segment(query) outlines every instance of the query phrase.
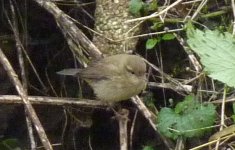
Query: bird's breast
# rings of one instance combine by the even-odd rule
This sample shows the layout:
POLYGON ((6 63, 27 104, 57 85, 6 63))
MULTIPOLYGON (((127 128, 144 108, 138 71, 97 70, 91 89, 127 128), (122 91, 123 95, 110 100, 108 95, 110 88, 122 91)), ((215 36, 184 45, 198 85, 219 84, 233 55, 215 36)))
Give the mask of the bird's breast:
POLYGON ((116 77, 112 77, 107 80, 103 80, 95 83, 94 84, 90 86, 92 86, 96 95, 98 99, 105 101, 111 102, 115 102, 129 99, 131 97, 138 94, 144 89, 146 85, 146 81, 144 79, 130 78, 116 77))

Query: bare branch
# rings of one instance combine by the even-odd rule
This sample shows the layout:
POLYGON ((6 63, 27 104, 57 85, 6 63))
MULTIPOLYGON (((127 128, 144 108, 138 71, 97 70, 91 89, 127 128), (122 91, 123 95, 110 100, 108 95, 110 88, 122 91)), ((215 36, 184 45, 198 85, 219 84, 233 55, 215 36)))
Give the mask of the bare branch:
POLYGON ((28 114, 32 121, 43 145, 47 150, 52 150, 52 147, 42 126, 41 122, 40 122, 34 109, 31 104, 28 100, 28 98, 27 94, 24 89, 17 75, 13 69, 11 65, 6 57, 2 51, 1 47, 0 50, 0 61, 7 73, 11 81, 15 87, 22 100, 24 105, 26 109, 28 114))

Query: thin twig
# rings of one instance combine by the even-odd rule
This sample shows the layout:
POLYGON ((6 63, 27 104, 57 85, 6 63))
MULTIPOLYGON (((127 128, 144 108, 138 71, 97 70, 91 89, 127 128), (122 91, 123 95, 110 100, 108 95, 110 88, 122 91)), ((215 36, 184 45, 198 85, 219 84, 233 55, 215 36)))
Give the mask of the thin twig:
POLYGON ((139 97, 137 96, 133 96, 131 99, 132 101, 142 113, 149 122, 151 126, 152 126, 155 131, 157 131, 155 123, 156 122, 155 119, 156 121, 156 116, 153 116, 153 115, 147 108, 143 103, 139 97))
POLYGON ((195 19, 198 14, 207 2, 209 0, 203 0, 197 8, 197 9, 191 18, 193 21, 195 19))
MULTIPOLYGON (((125 38, 125 40, 137 38, 149 36, 158 35, 168 33, 172 33, 184 30, 184 28, 178 28, 180 29, 175 29, 164 31, 150 33, 137 35, 136 36, 132 36, 125 38)), ((123 40, 118 40, 114 42, 119 42, 123 40)))
MULTIPOLYGON (((212 141, 211 141, 201 145, 195 147, 188 150, 199 150, 203 148, 204 147, 208 146, 217 142, 219 140, 217 139, 212 141)), ((233 133, 233 134, 222 137, 221 140, 233 137, 235 136, 235 133, 233 133)))
POLYGON ((220 122, 221 125, 220 130, 222 130, 225 124, 224 120, 225 116, 225 113, 224 115, 225 111, 225 107, 226 97, 226 87, 227 89, 226 85, 224 88, 223 99, 221 110, 221 124, 220 122))
MULTIPOLYGON (((70 36, 73 41, 78 45, 81 44, 89 53, 91 57, 95 59, 99 59, 101 57, 101 53, 98 49, 86 36, 69 18, 67 14, 66 14, 61 10, 52 2, 48 0, 33 0, 36 2, 42 7, 44 8, 55 17, 55 21, 56 20, 59 27, 62 28, 63 33, 65 36, 70 36)), ((76 53, 77 53, 75 49, 72 50, 76 53)))
POLYGON ((124 23, 129 23, 139 21, 141 21, 157 17, 163 14, 169 10, 183 1, 184 0, 177 0, 177 1, 173 3, 158 13, 159 12, 156 12, 148 16, 137 18, 129 20, 128 20, 124 23))
POLYGON ((234 0, 231 0, 232 9, 233 13, 233 30, 232 34, 235 35, 235 4, 234 0))
POLYGON ((173 150, 175 146, 174 145, 172 141, 161 135, 157 129, 155 124, 156 120, 156 116, 152 115, 154 114, 150 112, 138 96, 135 96, 131 98, 132 101, 140 111, 143 115, 148 121, 152 127, 160 137, 168 148, 169 150, 173 150))
POLYGON ((193 65, 196 71, 196 74, 199 74, 201 72, 202 68, 202 67, 196 57, 191 50, 186 44, 186 42, 180 35, 175 33, 174 35, 175 35, 177 39, 183 47, 185 51, 188 55, 188 57, 190 61, 193 65))
POLYGON ((52 150, 52 147, 42 126, 41 123, 38 118, 34 109, 31 104, 28 100, 28 97, 26 92, 25 92, 23 87, 18 78, 17 74, 16 74, 8 60, 2 51, 1 47, 0 50, 0 61, 7 73, 11 81, 15 87, 22 100, 25 107, 29 116, 33 123, 43 145, 47 150, 52 150))
POLYGON ((180 91, 184 91, 186 93, 190 93, 189 89, 190 90, 191 89, 186 88, 182 83, 174 79, 169 75, 165 73, 159 68, 153 64, 146 60, 144 61, 152 68, 159 73, 160 73, 160 75, 164 77, 171 82, 176 85, 176 87, 180 88, 179 90, 178 88, 176 92, 182 95, 186 95, 182 92, 180 91))
MULTIPOLYGON (((82 107, 84 107, 101 108, 109 106, 101 101, 84 99, 72 98, 62 98, 54 97, 36 96, 28 96, 28 101, 29 99, 30 103, 37 105, 50 105, 61 106, 72 105, 76 105, 82 107)), ((21 104, 23 103, 20 96, 16 95, 0 95, 0 103, 5 104, 21 104)))
POLYGON ((202 1, 203 0, 194 0, 190 1, 182 2, 183 5, 188 4, 194 3, 202 1))
MULTIPOLYGON (((32 68, 33 72, 34 72, 40 84, 45 91, 46 87, 42 81, 42 80, 38 74, 35 67, 34 66, 26 51, 23 46, 24 45, 20 45, 20 46, 22 49, 25 55, 27 60, 28 60, 29 63, 32 68)), ((13 26, 10 21, 8 21, 10 26, 11 26, 12 29, 14 29, 13 26)), ((4 9, 4 13, 5 13, 8 20, 10 20, 5 10, 4 9)), ((22 43, 17 43, 20 44, 22 43)))
MULTIPOLYGON (((15 10, 11 0, 9 1, 12 14, 12 31, 13 31, 16 42, 16 47, 18 55, 19 64, 21 72, 21 76, 22 82, 23 87, 27 95, 28 92, 27 91, 28 87, 27 89, 28 82, 27 81, 25 68, 23 54, 21 46, 22 44, 20 40, 18 27, 18 23, 16 17, 15 10)), ((28 133, 30 141, 31 150, 35 150, 36 149, 36 145, 33 133, 33 126, 31 121, 25 109, 26 123, 27 125, 28 133)), ((10 20, 8 20, 9 22, 9 24, 11 24, 10 20)))
POLYGON ((138 112, 138 110, 136 110, 134 116, 131 127, 130 132, 130 139, 129 137, 130 140, 129 142, 130 150, 134 149, 133 148, 133 143, 132 145, 133 141, 133 137, 135 136, 133 136, 135 125, 138 112))
POLYGON ((128 122, 129 110, 125 109, 122 109, 116 113, 116 117, 118 121, 119 125, 119 136, 120 146, 120 150, 127 150, 128 148, 128 135, 127 137, 128 133, 127 127, 128 123, 127 125, 128 122))
POLYGON ((193 86, 189 85, 176 86, 174 84, 168 83, 160 83, 152 82, 148 82, 148 86, 151 90, 151 88, 156 88, 156 87, 160 88, 169 89, 176 91, 178 92, 176 93, 185 92, 185 90, 186 88, 188 92, 192 92, 193 86), (183 88, 181 87, 183 86, 183 88))
MULTIPOLYGON (((225 114, 224 116, 225 111, 225 107, 226 97, 226 88, 227 88, 225 85, 224 89, 223 98, 221 110, 221 114, 220 127, 220 131, 222 131, 224 127, 225 123, 224 120, 225 114)), ((216 141, 216 145, 215 149, 218 150, 220 143, 220 139, 219 137, 217 143, 216 141)))

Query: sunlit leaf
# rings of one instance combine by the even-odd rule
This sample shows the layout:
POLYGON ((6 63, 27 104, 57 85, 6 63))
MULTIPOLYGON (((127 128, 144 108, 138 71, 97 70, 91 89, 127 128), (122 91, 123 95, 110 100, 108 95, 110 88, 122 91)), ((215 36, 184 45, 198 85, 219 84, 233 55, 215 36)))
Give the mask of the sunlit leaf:
POLYGON ((203 136, 205 132, 209 131, 208 127, 212 126, 215 120, 216 116, 215 106, 211 104, 205 105, 199 103, 194 96, 187 96, 183 102, 178 103, 175 109, 167 108, 162 108, 158 116, 158 122, 157 126, 160 132, 167 137, 175 139, 179 138, 179 136, 182 137, 186 138, 193 137, 198 137, 203 136))
POLYGON ((205 70, 211 78, 218 80, 228 85, 228 86, 235 87, 235 40, 231 34, 227 32, 222 33, 218 31, 215 31, 207 30, 204 32, 197 29, 195 30, 191 28, 187 31, 188 38, 187 42, 191 48, 200 58, 201 63, 205 66, 205 70))

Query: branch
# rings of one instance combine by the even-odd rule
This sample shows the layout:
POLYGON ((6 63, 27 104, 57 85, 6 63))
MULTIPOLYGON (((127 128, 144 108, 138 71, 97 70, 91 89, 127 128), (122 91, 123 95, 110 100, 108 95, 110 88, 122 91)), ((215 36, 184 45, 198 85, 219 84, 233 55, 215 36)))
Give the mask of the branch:
MULTIPOLYGON (((47 10, 47 11, 53 15, 58 25, 62 30, 65 37, 70 37, 68 41, 67 41, 70 46, 71 42, 71 39, 77 45, 81 44, 83 48, 84 47, 87 50, 91 57, 96 59, 100 58, 102 53, 99 50, 86 36, 71 20, 70 17, 61 10, 52 2, 48 0, 33 0, 36 2, 42 7, 47 10)), ((77 52, 74 48, 73 51, 73 52, 81 54, 81 52, 77 52)))
POLYGON ((2 51, 1 47, 0 49, 0 62, 3 66, 7 73, 11 81, 15 87, 22 100, 26 110, 27 110, 28 115, 32 121, 34 125, 36 130, 38 133, 40 139, 44 147, 48 150, 52 150, 52 147, 42 126, 40 122, 38 117, 37 116, 35 111, 28 99, 28 97, 21 83, 20 82, 18 77, 8 60, 2 51))
MULTIPOLYGON (((75 105, 83 107, 107 107, 108 105, 102 102, 103 101, 89 100, 85 99, 71 98, 61 98, 53 97, 35 96, 28 96, 28 102, 29 100, 31 104, 40 105, 53 105, 60 106, 71 105, 75 105)), ((0 95, 0 103, 10 104, 14 103, 15 104, 22 104, 23 102, 21 99, 21 97, 16 95, 0 95)))

